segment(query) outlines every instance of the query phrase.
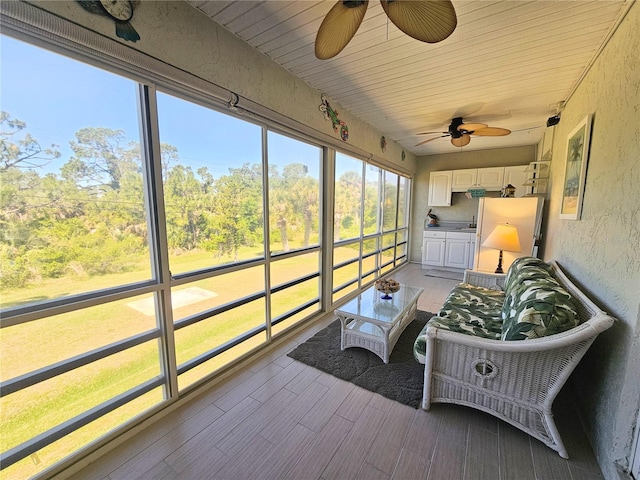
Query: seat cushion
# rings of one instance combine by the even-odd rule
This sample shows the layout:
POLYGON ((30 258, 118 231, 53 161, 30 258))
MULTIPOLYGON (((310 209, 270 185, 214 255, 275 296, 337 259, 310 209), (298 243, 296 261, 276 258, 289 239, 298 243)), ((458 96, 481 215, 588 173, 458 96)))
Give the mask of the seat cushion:
POLYGON ((526 267, 518 274, 522 274, 518 284, 507 294, 502 312, 502 332, 500 338, 504 340, 522 340, 538 338, 566 331, 578 325, 579 319, 574 299, 553 277, 541 275, 538 267, 526 267), (528 269, 533 269, 528 276, 521 273, 528 269))
POLYGON ((443 325, 448 324, 453 325, 457 322, 463 322, 470 323, 474 325, 478 324, 484 328, 486 323, 487 328, 491 328, 491 321, 497 321, 501 324, 501 310, 504 304, 505 294, 503 291, 496 290, 464 284, 458 284, 451 291, 436 318, 448 320, 440 320, 443 325))
POLYGON ((504 301, 504 292, 465 284, 459 284, 453 288, 439 313, 430 319, 414 342, 414 356, 419 363, 424 363, 426 347, 426 333, 427 327, 431 326, 455 332, 492 339, 499 339, 502 331, 501 311, 504 301))

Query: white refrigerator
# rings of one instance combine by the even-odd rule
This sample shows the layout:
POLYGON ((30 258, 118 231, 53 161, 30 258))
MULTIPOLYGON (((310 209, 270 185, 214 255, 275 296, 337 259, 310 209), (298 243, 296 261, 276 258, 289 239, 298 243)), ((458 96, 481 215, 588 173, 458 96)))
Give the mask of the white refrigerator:
POLYGON ((503 266, 504 273, 516 258, 524 256, 537 256, 537 249, 542 219, 543 197, 537 197, 509 198, 480 198, 479 203, 476 246, 475 255, 474 269, 489 272, 494 272, 498 264, 499 250, 482 246, 483 241, 490 235, 497 223, 508 223, 516 226, 521 248, 521 253, 503 251, 503 266))

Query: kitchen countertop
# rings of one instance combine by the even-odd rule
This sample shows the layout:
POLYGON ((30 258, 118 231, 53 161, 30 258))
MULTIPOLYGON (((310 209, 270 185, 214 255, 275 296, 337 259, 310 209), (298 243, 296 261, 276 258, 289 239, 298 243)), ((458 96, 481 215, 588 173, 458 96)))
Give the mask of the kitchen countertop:
POLYGON ((477 228, 469 228, 469 224, 472 222, 450 222, 440 221, 438 226, 428 226, 428 219, 425 223, 424 231, 453 231, 472 232, 470 233, 476 232, 477 228))

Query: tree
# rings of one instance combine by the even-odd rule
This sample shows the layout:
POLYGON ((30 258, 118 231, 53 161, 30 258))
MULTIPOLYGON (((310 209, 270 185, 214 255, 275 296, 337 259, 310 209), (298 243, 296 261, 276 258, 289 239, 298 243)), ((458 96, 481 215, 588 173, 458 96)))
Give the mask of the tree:
MULTIPOLYGON (((335 213, 334 238, 339 241, 342 237, 340 232, 342 227, 348 228, 354 225, 359 227, 360 223, 362 199, 362 178, 360 174, 354 171, 347 171, 340 176, 337 183, 335 191, 335 213)), ((356 236, 360 232, 354 232, 356 236)))
POLYGON ((164 186, 165 207, 167 214, 167 232, 169 247, 190 250, 196 248, 201 240, 206 237, 200 237, 206 227, 206 218, 204 212, 206 208, 206 204, 201 183, 192 170, 190 166, 176 165, 168 171, 164 186))
POLYGON ((260 166, 246 163, 240 168, 229 168, 230 174, 221 177, 214 182, 213 187, 214 192, 212 210, 214 215, 213 222, 214 227, 208 244, 221 256, 225 254, 233 254, 234 262, 238 260, 239 249, 243 246, 249 246, 253 245, 262 238, 263 221, 262 208, 262 176, 260 166))
MULTIPOLYGON (((119 190, 122 176, 129 172, 140 172, 140 161, 136 162, 132 159, 132 155, 126 155, 126 136, 123 130, 114 130, 102 127, 95 128, 82 128, 76 134, 76 141, 71 141, 70 146, 74 153, 74 157, 64 165, 61 172, 63 177, 74 181, 80 186, 101 190, 108 188, 112 190, 119 190)), ((133 147, 128 144, 129 150, 133 147)), ((139 155, 135 158, 140 159, 139 155)))
MULTIPOLYGON (((3 188, 0 197, 0 225, 2 284, 9 288, 17 288, 37 279, 59 277, 70 273, 95 275, 125 271, 136 267, 147 248, 145 211, 139 146, 135 143, 125 143, 124 132, 100 128, 83 128, 76 133, 77 142, 70 142, 75 155, 64 164, 60 174, 50 172, 42 176, 36 171, 43 166, 44 154, 37 141, 27 134, 20 141, 12 143, 8 134, 2 136, 2 167, 0 173, 3 188)), ((3 122, 16 130, 27 128, 25 123, 12 120, 7 114, 2 115, 3 122)))
POLYGON ((26 123, 16 119, 12 119, 9 113, 2 111, 0 114, 0 171, 5 171, 11 168, 15 168, 32 169, 42 167, 52 160, 60 157, 61 153, 56 149, 57 145, 52 145, 47 149, 43 149, 37 141, 29 134, 23 132, 27 127, 26 123), (23 133, 22 138, 19 133, 23 133))
POLYGON ((287 189, 289 196, 289 200, 294 217, 291 223, 296 224, 302 223, 304 228, 303 239, 303 247, 307 247, 310 242, 311 233, 313 229, 315 219, 317 219, 319 210, 319 188, 318 181, 308 175, 308 169, 306 165, 298 163, 293 163, 286 166, 283 170, 284 185, 287 189))

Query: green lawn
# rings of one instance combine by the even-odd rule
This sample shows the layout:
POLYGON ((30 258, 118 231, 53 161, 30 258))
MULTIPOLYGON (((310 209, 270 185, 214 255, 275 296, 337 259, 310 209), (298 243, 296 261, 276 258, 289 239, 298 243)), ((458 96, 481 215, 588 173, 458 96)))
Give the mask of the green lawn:
MULTIPOLYGON (((0 399, 2 430, 0 448, 4 451, 160 374, 158 341, 152 341, 0 399)), ((130 306, 138 297, 125 299, 8 328, 2 330, 0 377, 3 381, 157 327, 155 317, 136 310, 130 306)), ((262 299, 175 331, 178 364, 185 362, 265 323, 265 305, 262 299)), ((109 431, 114 427, 162 401, 161 391, 134 401, 47 447, 40 450, 36 457, 18 462, 2 472, 2 478, 23 478, 34 474, 109 431)), ((174 321, 253 293, 264 291, 264 267, 258 266, 176 287, 176 291, 192 287, 215 293, 215 297, 186 305, 174 311, 174 321)), ((64 278, 43 282, 36 289, 4 292, 3 305, 24 303, 35 295, 41 298, 56 298, 62 295, 87 291, 87 284, 96 289, 130 283, 140 279, 140 273, 131 272, 88 279, 64 278)), ((318 271, 318 253, 313 253, 274 262, 272 266, 271 279, 273 286, 318 271)), ((319 296, 319 279, 315 279, 272 295, 273 316, 277 316, 319 296)), ((185 374, 179 380, 181 389, 265 340, 264 334, 185 374)), ((172 266, 180 270, 202 264, 207 255, 197 252, 176 257, 172 266)), ((336 263, 354 256, 354 249, 345 248, 335 251, 336 263)), ((350 268, 336 274, 335 280, 338 284, 352 277, 357 270, 350 268)), ((309 312, 303 312, 286 323, 291 325, 309 312)), ((273 330, 278 331, 285 327, 280 325, 273 330)))
MULTIPOLYGON (((102 360, 0 399, 2 428, 0 448, 4 451, 160 374, 158 342, 154 341, 102 360)), ((156 328, 155 318, 133 309, 130 305, 140 297, 126 299, 2 329, 0 377, 3 381, 126 338, 138 333, 156 328)), ((176 331, 176 345, 179 364, 235 338, 254 327, 264 324, 265 300, 258 300, 176 331)), ((2 478, 22 478, 33 475, 40 469, 52 464, 120 424, 161 401, 161 394, 157 391, 122 407, 103 418, 39 451, 35 457, 18 462, 2 472, 2 478)), ((194 286, 215 293, 215 298, 190 304, 174 311, 175 320, 256 292, 264 291, 264 269, 260 266, 176 287, 176 291, 194 286)), ((138 271, 122 274, 80 279, 71 277, 45 281, 34 288, 3 292, 3 306, 28 302, 34 299, 50 299, 87 291, 88 284, 92 290, 135 282, 143 277, 138 271)), ((318 254, 314 253, 274 262, 270 281, 276 285, 318 270, 318 254)), ((272 299, 274 317, 318 296, 320 279, 314 279, 274 295, 272 299)), ((266 339, 263 335, 233 350, 184 375, 180 382, 181 389, 266 339)), ((208 255, 199 252, 176 257, 172 266, 182 271, 194 266, 201 266, 208 255)), ((353 257, 353 249, 343 249, 335 254, 344 259, 353 257)), ((308 313, 302 311, 291 323, 308 313)))

